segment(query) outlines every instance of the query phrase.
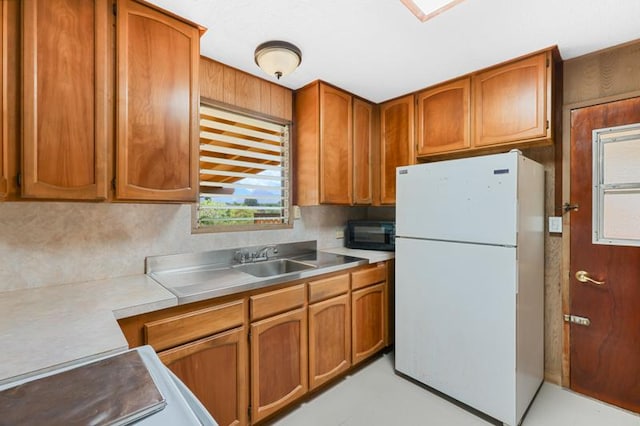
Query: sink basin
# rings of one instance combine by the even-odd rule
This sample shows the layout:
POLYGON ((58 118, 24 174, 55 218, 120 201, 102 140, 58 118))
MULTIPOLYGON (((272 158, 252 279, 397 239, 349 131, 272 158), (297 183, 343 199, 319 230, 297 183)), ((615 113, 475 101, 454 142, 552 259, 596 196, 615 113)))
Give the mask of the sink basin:
POLYGON ((276 260, 252 263, 248 263, 234 266, 234 269, 250 274, 257 277, 267 277, 302 271, 305 270, 315 268, 315 266, 287 259, 280 259, 276 260))

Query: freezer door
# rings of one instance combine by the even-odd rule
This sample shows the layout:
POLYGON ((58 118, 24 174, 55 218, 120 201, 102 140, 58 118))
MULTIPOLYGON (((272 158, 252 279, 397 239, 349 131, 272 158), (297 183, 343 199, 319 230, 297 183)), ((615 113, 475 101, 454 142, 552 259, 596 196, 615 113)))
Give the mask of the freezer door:
POLYGON ((396 238, 396 305, 395 366, 398 371, 510 425, 515 425, 516 407, 516 248, 396 238))
POLYGON ((519 154, 511 153, 446 161, 397 168, 397 181, 396 236, 516 246, 517 209, 517 185, 519 154))

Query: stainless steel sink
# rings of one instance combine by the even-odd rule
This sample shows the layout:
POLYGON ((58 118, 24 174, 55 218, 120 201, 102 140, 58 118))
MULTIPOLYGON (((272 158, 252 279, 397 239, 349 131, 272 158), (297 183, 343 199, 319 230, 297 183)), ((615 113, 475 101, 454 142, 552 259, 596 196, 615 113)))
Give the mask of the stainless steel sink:
POLYGON ((233 267, 235 269, 257 277, 269 277, 302 271, 315 268, 315 266, 287 259, 279 259, 277 260, 265 261, 253 263, 240 264, 233 267))

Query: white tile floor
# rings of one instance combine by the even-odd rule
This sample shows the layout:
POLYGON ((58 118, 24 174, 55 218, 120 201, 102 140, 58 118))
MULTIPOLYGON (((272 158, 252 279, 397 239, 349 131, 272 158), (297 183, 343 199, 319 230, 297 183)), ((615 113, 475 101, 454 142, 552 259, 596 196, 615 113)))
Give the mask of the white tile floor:
MULTIPOLYGON (((415 384, 396 375, 393 369, 393 354, 386 354, 298 407, 285 416, 271 423, 272 426, 364 426, 391 425, 476 426, 486 426, 491 424, 415 384)), ((544 383, 521 426, 640 426, 640 416, 563 389, 555 385, 544 383)))

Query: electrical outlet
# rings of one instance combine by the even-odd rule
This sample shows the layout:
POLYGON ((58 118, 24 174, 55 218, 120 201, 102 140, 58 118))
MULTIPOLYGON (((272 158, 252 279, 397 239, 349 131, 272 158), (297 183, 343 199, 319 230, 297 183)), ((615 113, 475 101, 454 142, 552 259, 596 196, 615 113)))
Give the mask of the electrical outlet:
POLYGON ((336 228, 336 239, 343 239, 344 237, 344 230, 342 228, 338 228, 337 230, 336 228))
POLYGON ((548 218, 549 222, 548 226, 549 228, 549 232, 552 233, 562 233, 562 217, 558 217, 556 216, 554 217, 550 217, 548 218))

